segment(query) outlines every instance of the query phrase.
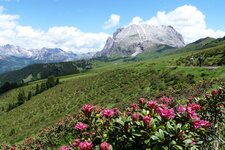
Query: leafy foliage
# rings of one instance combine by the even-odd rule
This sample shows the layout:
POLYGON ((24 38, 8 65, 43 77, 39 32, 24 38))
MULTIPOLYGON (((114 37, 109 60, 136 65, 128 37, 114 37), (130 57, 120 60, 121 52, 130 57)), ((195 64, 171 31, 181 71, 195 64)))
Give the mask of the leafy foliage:
MULTIPOLYGON (((1 111, 0 120, 4 120, 4 122, 0 122, 1 127, 0 130, 0 143, 15 143, 20 141, 26 137, 37 133, 41 129, 52 124, 69 113, 73 112, 76 113, 83 104, 88 103, 97 104, 101 106, 105 106, 112 107, 117 106, 121 108, 126 108, 128 104, 139 96, 148 98, 155 97, 160 97, 164 95, 170 95, 179 100, 188 96, 199 96, 206 90, 212 87, 212 85, 218 83, 219 79, 211 79, 220 74, 225 71, 222 68, 216 72, 211 72, 207 69, 191 68, 172 68, 157 64, 143 62, 121 66, 120 67, 111 65, 106 68, 98 69, 82 74, 60 78, 61 82, 62 83, 37 95, 32 97, 31 101, 27 102, 11 111, 6 113, 0 110, 1 111), (186 75, 191 72, 194 76, 195 83, 191 84, 186 75), (209 75, 205 76, 204 81, 200 81, 204 79, 199 76, 202 73, 208 73, 209 75), (9 134, 12 129, 16 129, 13 135, 9 134)), ((7 107, 9 103, 16 103, 16 97, 18 93, 17 89, 3 95, 0 102, 1 107, 7 107)), ((36 84, 40 84, 42 81, 23 87, 26 94, 32 89, 32 92, 35 93, 35 88, 36 84)))
POLYGON ((85 60, 78 60, 80 61, 68 62, 55 63, 43 64, 37 64, 31 65, 19 70, 13 71, 6 73, 0 75, 0 85, 5 83, 6 82, 15 83, 19 84, 22 82, 28 82, 36 80, 43 79, 47 78, 52 75, 55 76, 60 76, 64 75, 73 74, 79 73, 88 70, 86 69, 91 69, 91 65, 89 61, 85 60))
POLYGON ((222 148, 224 141, 224 137, 216 138, 216 135, 221 137, 221 133, 216 132, 219 130, 222 131, 224 127, 225 111, 224 107, 225 103, 225 85, 224 87, 212 91, 212 94, 206 94, 206 98, 189 98, 182 104, 173 100, 173 98, 164 96, 158 99, 154 98, 146 102, 146 99, 140 98, 138 104, 133 103, 123 111, 116 108, 108 109, 86 104, 82 107, 81 112, 77 115, 70 115, 65 119, 58 122, 58 123, 51 127, 43 129, 35 138, 27 138, 22 145, 16 145, 20 149, 44 149, 56 147, 60 144, 68 143, 68 146, 62 146, 61 149, 78 149, 82 150, 101 149, 154 149, 174 149, 178 150, 187 149, 201 149, 208 148, 213 149, 216 142, 219 148, 222 148), (218 104, 220 108, 217 110, 218 104))

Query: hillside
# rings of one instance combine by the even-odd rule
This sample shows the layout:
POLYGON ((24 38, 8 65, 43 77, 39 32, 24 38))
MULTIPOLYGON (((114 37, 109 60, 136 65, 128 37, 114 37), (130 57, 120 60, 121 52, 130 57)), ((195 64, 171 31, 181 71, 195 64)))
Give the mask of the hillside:
POLYGON ((4 84, 6 82, 15 83, 28 82, 41 79, 44 79, 52 75, 57 76, 67 75, 70 74, 74 74, 82 72, 88 69, 91 69, 91 65, 89 61, 83 60, 79 60, 81 61, 67 62, 58 63, 40 64, 36 64, 28 66, 19 70, 9 72, 1 74, 0 75, 0 85, 4 84))
MULTIPOLYGON (((96 104, 109 107, 116 106, 123 108, 131 101, 141 96, 149 98, 157 96, 156 97, 164 95, 173 96, 176 98, 180 98, 192 95, 198 95, 206 89, 211 87, 215 82, 212 78, 220 78, 224 77, 225 68, 223 67, 216 70, 215 71, 202 68, 188 68, 166 67, 167 64, 161 63, 168 59, 166 58, 162 58, 158 60, 124 64, 116 63, 108 65, 104 63, 103 67, 97 68, 86 73, 61 78, 61 84, 34 97, 31 100, 9 112, 1 111, 0 119, 5 121, 0 123, 0 143, 5 142, 15 143, 20 141, 27 136, 34 134, 41 129, 52 124, 61 118, 65 117, 69 113, 74 112, 76 113, 83 104, 87 103, 96 104), (205 79, 205 83, 201 81, 205 79)), ((13 90, 1 96, 0 107, 2 108, 6 108, 9 102, 7 101, 11 98, 10 103, 14 101, 12 96, 17 95, 18 90, 13 90)), ((35 83, 23 88, 28 89, 35 89, 35 83)))
MULTIPOLYGON (((200 96, 208 90, 212 88, 217 84, 225 81, 225 68, 223 65, 215 69, 212 69, 188 66, 184 66, 176 63, 185 59, 194 54, 197 56, 201 53, 213 58, 223 58, 224 44, 219 46, 196 51, 185 51, 173 54, 162 51, 153 57, 150 53, 139 55, 135 61, 127 57, 116 57, 112 58, 102 57, 91 60, 92 69, 76 74, 77 69, 74 70, 69 67, 80 66, 75 62, 41 65, 36 65, 25 68, 25 71, 13 72, 12 76, 18 78, 24 79, 24 75, 27 76, 31 74, 30 70, 35 69, 34 75, 36 78, 41 71, 47 72, 41 77, 46 77, 53 73, 60 78, 60 84, 37 95, 22 105, 8 112, 5 111, 10 104, 16 103, 18 94, 20 89, 24 89, 26 96, 30 90, 35 91, 36 84, 43 81, 31 82, 26 86, 6 92, 0 96, 0 120, 5 120, 0 123, 0 143, 16 143, 21 141, 28 136, 34 136, 38 131, 55 123, 69 114, 78 112, 83 104, 88 103, 110 108, 115 107, 125 108, 130 103, 140 97, 152 98, 153 97, 160 97, 164 95, 173 96, 175 100, 185 99, 189 96, 200 96), (60 71, 54 67, 58 68, 60 65, 64 76, 61 76, 60 71), (76 73, 71 72, 66 72, 72 70, 76 73), (72 74, 66 76, 65 73, 72 74)), ((10 78, 10 73, 4 79, 10 78)), ((221 59, 215 59, 216 62, 221 59)))
POLYGON ((214 41, 215 39, 214 38, 206 37, 207 38, 203 38, 196 41, 185 46, 184 49, 188 51, 193 50, 197 50, 202 49, 208 44, 214 41))
POLYGON ((193 56, 195 60, 195 61, 194 65, 198 66, 198 61, 197 61, 199 56, 203 56, 203 65, 210 66, 218 66, 225 65, 225 44, 222 44, 220 45, 208 48, 202 50, 194 51, 186 56, 181 58, 176 61, 177 65, 183 65, 190 66, 190 58, 193 56))

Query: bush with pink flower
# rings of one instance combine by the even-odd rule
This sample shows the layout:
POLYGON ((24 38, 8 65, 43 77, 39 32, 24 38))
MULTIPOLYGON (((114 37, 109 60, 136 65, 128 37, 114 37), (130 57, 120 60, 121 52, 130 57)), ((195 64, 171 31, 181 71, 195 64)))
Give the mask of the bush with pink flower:
POLYGON ((224 87, 212 91, 203 98, 189 98, 182 103, 179 103, 171 97, 167 97, 165 96, 148 100, 144 98, 140 98, 138 104, 132 103, 127 109, 123 111, 116 108, 110 109, 106 108, 102 108, 88 104, 85 104, 78 115, 70 115, 65 119, 60 121, 54 127, 47 128, 40 132, 36 138, 29 138, 23 142, 24 144, 17 146, 21 149, 45 149, 62 145, 59 150, 90 150, 131 149, 201 149, 206 148, 210 149, 219 148, 224 148, 225 126, 224 122, 225 116, 225 90, 224 87))
POLYGON ((75 139, 79 139, 79 142, 71 142, 70 149, 98 149, 102 150, 117 149, 192 149, 197 149, 203 147, 213 141, 210 137, 213 134, 211 129, 215 127, 215 125, 209 117, 204 117, 208 114, 204 112, 206 107, 208 108, 205 103, 202 103, 203 100, 216 98, 217 94, 223 95, 223 98, 220 97, 224 104, 224 88, 219 92, 214 92, 205 99, 201 100, 198 98, 190 98, 183 104, 179 104, 171 97, 164 96, 158 99, 148 100, 144 98, 140 98, 138 104, 132 103, 131 106, 124 111, 114 111, 114 109, 93 109, 92 114, 88 116, 86 112, 79 120, 81 123, 89 125, 86 131, 79 130, 76 135, 75 139))

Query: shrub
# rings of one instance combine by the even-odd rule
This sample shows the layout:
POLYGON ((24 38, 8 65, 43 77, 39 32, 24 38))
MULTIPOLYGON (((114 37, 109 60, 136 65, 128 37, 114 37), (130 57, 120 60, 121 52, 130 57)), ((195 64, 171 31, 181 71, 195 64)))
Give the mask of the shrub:
POLYGON ((86 104, 82 107, 81 111, 77 116, 69 115, 66 119, 62 120, 52 127, 44 129, 40 132, 36 138, 29 138, 24 141, 24 144, 17 146, 21 149, 45 149, 55 147, 59 145, 64 145, 60 149, 72 150, 73 149, 87 150, 96 149, 104 150, 115 149, 187 149, 202 149, 206 148, 210 149, 221 148, 224 143, 224 136, 222 136, 224 129, 224 117, 225 111, 224 107, 225 103, 225 91, 224 87, 214 90, 209 94, 202 98, 189 98, 181 104, 176 101, 171 97, 164 96, 157 99, 156 98, 149 100, 140 97, 138 104, 132 103, 129 107, 122 111, 117 108, 108 109, 86 104))

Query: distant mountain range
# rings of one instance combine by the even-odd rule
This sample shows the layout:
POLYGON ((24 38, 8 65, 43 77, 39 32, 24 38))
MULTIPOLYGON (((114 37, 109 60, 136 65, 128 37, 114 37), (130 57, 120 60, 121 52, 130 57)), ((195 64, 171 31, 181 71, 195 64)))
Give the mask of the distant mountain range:
POLYGON ((94 57, 125 57, 138 58, 136 56, 144 55, 149 52, 146 56, 151 55, 152 56, 155 54, 160 57, 163 53, 167 54, 172 52, 185 51, 189 51, 203 49, 213 47, 225 43, 225 37, 216 39, 208 37, 201 39, 187 45, 185 45, 182 35, 175 30, 172 26, 152 26, 145 24, 140 24, 138 25, 129 25, 129 26, 117 29, 113 36, 108 38, 102 51, 95 53, 76 54, 72 52, 67 52, 59 48, 28 49, 22 48, 18 46, 10 45, 0 46, 0 73, 9 72, 7 71, 17 70, 32 64, 45 63, 62 62, 73 61, 83 59, 88 59, 94 57))
POLYGON ((132 25, 122 28, 117 29, 117 30, 113 35, 113 37, 109 37, 102 51, 97 53, 97 56, 135 56, 139 54, 147 51, 151 51, 155 50, 164 49, 165 47, 176 48, 184 47, 185 43, 181 34, 180 34, 171 26, 152 26, 145 24, 141 24, 137 25, 132 25))
POLYGON ((92 68, 91 62, 96 60, 99 61, 104 61, 104 62, 121 60, 125 62, 126 61, 139 61, 144 59, 148 59, 155 58, 154 55, 158 57, 162 57, 168 54, 177 53, 190 52, 188 56, 186 53, 185 57, 182 57, 175 62, 179 65, 188 65, 191 56, 194 56, 196 61, 201 54, 204 58, 204 64, 208 66, 215 65, 225 65, 225 37, 216 39, 208 37, 198 40, 183 47, 179 48, 175 48, 171 49, 172 46, 165 46, 165 52, 163 48, 152 53, 152 52, 147 51, 135 57, 125 56, 127 57, 107 57, 107 55, 89 60, 69 61, 71 59, 91 58, 93 55, 93 53, 84 54, 79 56, 75 54, 66 52, 60 49, 48 49, 44 48, 40 50, 39 54, 37 49, 34 54, 32 50, 27 50, 7 45, 3 47, 8 48, 8 51, 4 52, 1 48, 1 56, 8 59, 0 59, 0 63, 4 62, 7 64, 0 64, 0 67, 3 68, 3 66, 10 66, 11 68, 16 66, 20 67, 26 64, 29 66, 27 66, 21 69, 5 73, 0 74, 0 85, 2 85, 6 82, 15 83, 21 83, 21 81, 27 82, 46 78, 51 75, 59 76, 64 75, 82 72, 92 68), (70 62, 52 63, 47 63, 53 61, 68 61, 70 62), (39 62, 39 64, 28 65, 34 62, 39 62), (45 62, 41 64, 40 62, 45 62), (14 48, 14 51, 11 49, 14 48))
POLYGON ((10 45, 9 44, 4 46, 0 46, 0 73, 1 73, 14 70, 19 69, 31 64, 38 63, 43 63, 60 62, 64 62, 78 60, 84 58, 91 58, 94 54, 95 53, 80 54, 76 54, 72 52, 67 52, 59 48, 52 48, 32 49, 26 49, 18 46, 10 45))

